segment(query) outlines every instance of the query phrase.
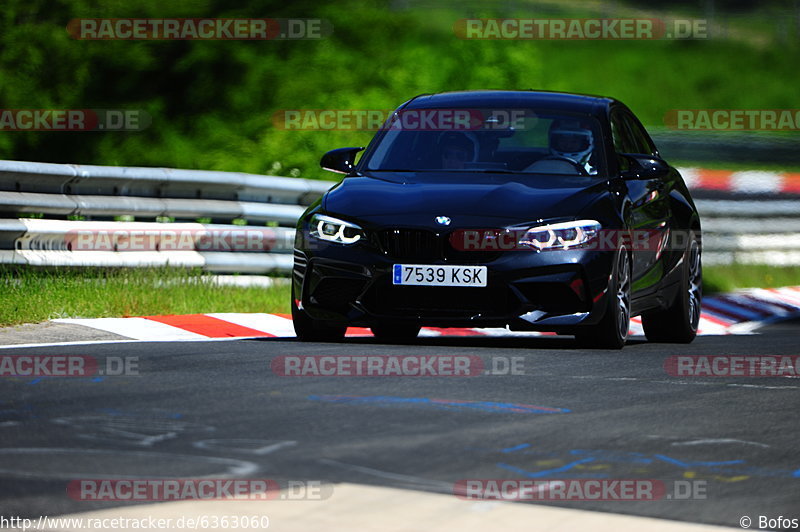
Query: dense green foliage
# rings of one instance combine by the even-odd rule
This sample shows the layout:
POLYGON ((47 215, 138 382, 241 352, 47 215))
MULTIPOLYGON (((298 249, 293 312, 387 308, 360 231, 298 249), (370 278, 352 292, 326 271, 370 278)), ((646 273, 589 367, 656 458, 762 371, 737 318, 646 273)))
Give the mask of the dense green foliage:
MULTIPOLYGON (((316 164, 321 154, 330 148, 368 143, 369 131, 287 131, 274 128, 271 116, 280 109, 390 109, 418 93, 481 88, 536 88, 612 95, 626 102, 650 125, 662 125, 665 112, 678 108, 796 108, 796 70, 800 55, 797 39, 776 43, 773 28, 747 24, 724 39, 673 41, 533 41, 461 40, 454 35, 453 24, 458 18, 482 16, 542 16, 540 6, 526 2, 470 3, 443 9, 433 2, 344 0, 337 2, 279 2, 247 0, 234 6, 223 0, 5 0, 0 25, 0 108, 110 108, 143 109, 153 117, 152 125, 142 132, 93 132, 69 133, 7 132, 0 134, 0 158, 94 164, 163 166, 326 177, 316 164), (71 39, 65 28, 70 18, 135 17, 321 17, 333 23, 334 34, 323 40, 286 41, 86 41, 71 39)), ((589 15, 573 8, 566 16, 589 15)))

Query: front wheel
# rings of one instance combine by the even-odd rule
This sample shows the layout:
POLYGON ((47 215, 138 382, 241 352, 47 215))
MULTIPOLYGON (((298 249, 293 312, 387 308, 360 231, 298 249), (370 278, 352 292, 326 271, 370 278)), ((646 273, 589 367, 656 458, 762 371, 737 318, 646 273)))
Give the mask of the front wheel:
POLYGON ((631 308, 631 272, 630 255, 624 247, 619 250, 613 269, 606 298, 607 304, 605 315, 598 324, 589 326, 576 333, 576 338, 581 345, 590 348, 613 349, 621 349, 626 343, 630 328, 631 308))
POLYGON ((298 308, 295 302, 294 291, 292 289, 291 310, 294 329, 298 338, 302 341, 327 342, 332 342, 340 340, 344 337, 347 327, 344 325, 333 325, 312 318, 305 313, 302 309, 298 308))
POLYGON ((642 324, 647 339, 652 342, 671 343, 691 343, 696 336, 701 312, 702 288, 702 274, 701 251, 700 244, 693 233, 689 246, 684 255, 680 291, 672 304, 667 309, 648 313, 642 316, 642 324))

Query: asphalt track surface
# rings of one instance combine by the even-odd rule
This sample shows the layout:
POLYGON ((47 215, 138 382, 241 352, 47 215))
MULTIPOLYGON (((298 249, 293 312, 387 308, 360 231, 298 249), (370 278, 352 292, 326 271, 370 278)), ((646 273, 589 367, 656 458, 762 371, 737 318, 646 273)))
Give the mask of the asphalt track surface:
POLYGON ((74 500, 65 493, 69 480, 85 478, 219 477, 247 470, 246 477, 282 480, 312 479, 448 493, 459 479, 589 478, 662 480, 669 491, 675 480, 703 481, 705 499, 641 501, 558 501, 549 505, 738 527, 741 515, 800 518, 800 379, 781 377, 672 377, 664 369, 665 358, 674 355, 798 355, 799 322, 786 322, 766 327, 753 336, 702 336, 690 345, 651 344, 634 338, 622 352, 579 349, 569 337, 507 338, 453 337, 422 338, 405 345, 389 345, 372 338, 352 338, 340 343, 314 344, 279 338, 211 342, 115 343, 13 349, 1 354, 138 357, 138 375, 33 379, 9 376, 0 380, 0 504, 4 514, 28 517, 73 513, 131 504, 74 500), (489 368, 494 361, 522 357, 522 374, 461 377, 283 377, 271 371, 271 360, 282 355, 478 355, 489 368), (514 403, 554 409, 507 411, 486 402, 514 403))

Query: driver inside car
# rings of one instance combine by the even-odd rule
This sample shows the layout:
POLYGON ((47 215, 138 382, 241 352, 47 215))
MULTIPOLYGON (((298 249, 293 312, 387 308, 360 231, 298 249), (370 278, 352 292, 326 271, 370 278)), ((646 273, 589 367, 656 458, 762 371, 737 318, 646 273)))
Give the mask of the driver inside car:
POLYGON ((532 172, 574 173, 579 166, 587 174, 596 174, 596 169, 591 163, 594 147, 594 138, 591 128, 577 120, 556 120, 550 125, 548 138, 550 155, 533 163, 525 170, 532 172), (569 166, 573 166, 573 171, 569 172, 569 166))
POLYGON ((439 142, 441 157, 441 167, 444 169, 464 169, 465 163, 473 161, 475 148, 472 140, 462 133, 445 133, 441 138, 439 142))

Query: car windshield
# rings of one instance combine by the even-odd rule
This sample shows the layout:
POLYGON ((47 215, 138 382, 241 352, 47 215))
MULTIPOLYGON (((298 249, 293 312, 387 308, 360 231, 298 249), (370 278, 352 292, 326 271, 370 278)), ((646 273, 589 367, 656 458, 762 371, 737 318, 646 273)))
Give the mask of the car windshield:
POLYGON ((591 116, 529 109, 508 109, 498 110, 476 109, 416 109, 397 112, 376 138, 361 167, 370 171, 450 172, 496 172, 573 175, 596 175, 605 173, 599 122, 591 116))

